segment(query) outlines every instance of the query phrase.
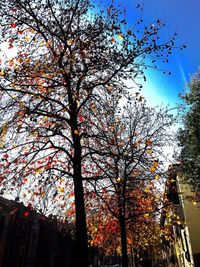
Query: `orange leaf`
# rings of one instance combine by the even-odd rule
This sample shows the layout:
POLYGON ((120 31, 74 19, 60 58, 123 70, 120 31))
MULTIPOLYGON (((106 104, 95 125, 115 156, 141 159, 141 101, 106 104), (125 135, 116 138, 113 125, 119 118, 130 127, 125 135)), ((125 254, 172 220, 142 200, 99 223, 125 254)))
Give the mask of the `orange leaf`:
POLYGON ((150 168, 150 172, 155 172, 156 170, 156 168, 154 166, 150 168))
POLYGON ((79 133, 77 129, 75 131, 74 129, 74 134, 79 135, 79 133))
POLYGON ((154 161, 153 164, 154 167, 157 167, 158 165, 158 161, 154 161))
POLYGON ((152 145, 152 141, 149 139, 148 138, 145 142, 146 146, 151 146, 152 145))

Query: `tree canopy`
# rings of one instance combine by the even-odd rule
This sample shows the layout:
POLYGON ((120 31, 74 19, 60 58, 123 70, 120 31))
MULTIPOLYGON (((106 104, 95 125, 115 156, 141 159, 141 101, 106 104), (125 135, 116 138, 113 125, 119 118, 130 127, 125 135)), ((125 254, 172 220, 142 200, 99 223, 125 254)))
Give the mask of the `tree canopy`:
POLYGON ((180 147, 181 148, 179 158, 181 165, 181 169, 186 182, 190 184, 197 197, 200 199, 200 73, 195 73, 197 74, 192 75, 190 81, 187 85, 187 92, 181 97, 184 101, 185 105, 185 111, 183 115, 183 128, 179 129, 178 135, 178 139, 180 147))
MULTIPOLYGON (((99 215, 94 223, 96 226, 98 219, 100 227, 97 233, 97 239, 94 243, 110 241, 108 248, 116 252, 116 246, 120 247, 118 242, 121 238, 122 267, 128 267, 128 255, 127 240, 131 240, 129 231, 136 228, 137 223, 141 225, 141 229, 143 223, 155 224, 158 208, 160 204, 158 195, 154 186, 155 181, 165 177, 163 162, 158 161, 164 153, 163 148, 171 142, 172 138, 169 132, 169 128, 175 123, 175 118, 172 116, 167 108, 151 108, 147 106, 144 97, 137 92, 133 98, 127 95, 128 100, 123 108, 119 98, 111 94, 102 98, 97 105, 96 118, 94 121, 95 126, 91 131, 96 141, 89 146, 93 169, 93 175, 91 180, 88 180, 93 189, 90 195, 98 197, 99 203, 91 200, 89 202, 92 210, 96 210, 99 215), (107 224, 108 230, 119 232, 119 236, 116 235, 113 244, 106 233, 107 224), (104 233, 107 237, 101 233, 102 225, 105 225, 104 233), (107 208, 107 217, 101 210, 107 208), (97 170, 100 175, 96 176, 94 170, 97 170), (104 113, 109 112, 109 117, 104 113), (100 209, 100 203, 104 206, 100 209), (109 226, 112 220, 113 226, 109 226), (102 105, 102 109, 98 107, 102 105), (98 131, 98 135, 94 134, 98 131), (154 193, 158 198, 154 197, 154 193)), ((138 249, 136 242, 133 242, 133 250, 138 249)), ((93 228, 98 229, 98 225, 93 228)), ((144 245, 140 244, 141 248, 144 245)))
POLYGON ((0 179, 2 191, 8 191, 18 198, 23 200, 32 205, 40 204, 46 201, 53 201, 56 194, 65 193, 65 187, 73 188, 75 200, 76 232, 77 266, 88 267, 86 217, 84 201, 84 185, 83 180, 87 178, 88 161, 91 152, 84 144, 91 140, 90 130, 94 126, 92 113, 103 95, 111 90, 117 94, 123 95, 127 88, 126 80, 130 79, 137 83, 136 77, 145 79, 144 69, 149 66, 156 67, 156 60, 167 62, 175 43, 176 33, 163 43, 159 38, 159 33, 164 24, 159 18, 154 24, 145 25, 141 17, 134 25, 128 26, 123 12, 110 2, 106 8, 96 7, 90 0, 69 0, 65 1, 47 0, 42 1, 32 0, 0 0, 0 36, 2 45, 7 45, 9 51, 16 50, 16 56, 4 55, 1 59, 0 86, 1 149, 0 153, 1 161, 1 168, 0 179))

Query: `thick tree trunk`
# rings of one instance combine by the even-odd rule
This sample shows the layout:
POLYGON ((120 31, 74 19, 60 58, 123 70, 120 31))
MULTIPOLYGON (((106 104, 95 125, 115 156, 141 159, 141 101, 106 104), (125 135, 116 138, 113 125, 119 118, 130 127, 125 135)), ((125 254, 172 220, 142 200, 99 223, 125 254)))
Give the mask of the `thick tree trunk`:
POLYGON ((84 198, 82 180, 77 176, 74 180, 75 199, 76 217, 76 250, 75 259, 76 265, 73 267, 80 267, 78 266, 84 267, 88 267, 88 241, 87 237, 86 218, 84 202, 84 198))
POLYGON ((72 131, 72 133, 74 144, 74 158, 73 162, 74 180, 75 205, 76 213, 76 242, 75 261, 76 263, 74 267, 87 267, 89 266, 88 261, 88 240, 87 235, 86 216, 85 209, 84 194, 82 177, 81 156, 81 147, 79 134, 77 131, 76 122, 74 123, 75 127, 72 131))
POLYGON ((124 213, 123 214, 121 209, 120 214, 120 222, 121 238, 121 244, 122 260, 122 267, 128 267, 128 263, 127 248, 127 244, 126 227, 124 213))

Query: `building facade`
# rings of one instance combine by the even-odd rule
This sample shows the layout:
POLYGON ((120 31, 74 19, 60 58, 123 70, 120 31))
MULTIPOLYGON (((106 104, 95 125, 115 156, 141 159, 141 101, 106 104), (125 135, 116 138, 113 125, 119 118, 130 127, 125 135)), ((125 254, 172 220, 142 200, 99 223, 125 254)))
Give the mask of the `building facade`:
POLYGON ((65 231, 64 229, 59 228, 55 220, 49 218, 38 214, 29 208, 26 207, 19 203, 0 197, 0 267, 74 267, 73 262, 74 255, 73 254, 74 242, 65 231))
POLYGON ((164 197, 162 214, 161 218, 162 238, 162 250, 163 256, 166 266, 181 267, 200 267, 200 211, 197 207, 197 203, 194 199, 193 193, 190 190, 188 185, 184 184, 180 174, 178 165, 174 165, 169 168, 169 175, 166 184, 164 197))

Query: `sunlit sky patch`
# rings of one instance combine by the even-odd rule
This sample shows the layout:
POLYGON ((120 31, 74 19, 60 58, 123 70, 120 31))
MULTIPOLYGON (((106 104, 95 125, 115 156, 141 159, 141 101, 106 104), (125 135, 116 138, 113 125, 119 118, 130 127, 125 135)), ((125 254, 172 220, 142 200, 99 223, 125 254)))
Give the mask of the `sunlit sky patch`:
POLYGON ((160 103, 169 104, 173 106, 179 101, 178 94, 179 92, 183 91, 186 82, 188 82, 191 74, 197 72, 200 65, 200 55, 199 51, 200 35, 200 21, 199 16, 200 4, 200 0, 145 0, 141 1, 135 0, 122 0, 117 2, 126 7, 128 23, 133 23, 139 14, 139 12, 136 8, 139 3, 143 3, 143 17, 145 24, 153 23, 154 20, 158 18, 165 21, 166 25, 162 32, 161 36, 162 40, 166 40, 170 36, 176 31, 178 33, 177 38, 177 45, 186 44, 188 48, 181 51, 179 49, 175 50, 170 59, 169 64, 166 64, 166 70, 171 72, 171 75, 163 75, 162 71, 148 70, 146 74, 147 78, 147 82, 144 86, 143 92, 147 99, 152 104, 158 104, 160 103))

